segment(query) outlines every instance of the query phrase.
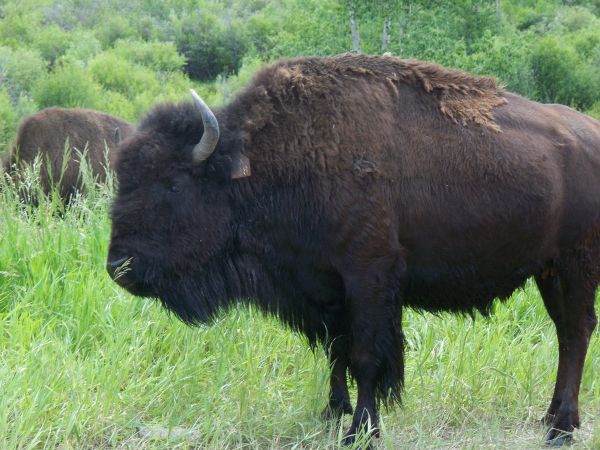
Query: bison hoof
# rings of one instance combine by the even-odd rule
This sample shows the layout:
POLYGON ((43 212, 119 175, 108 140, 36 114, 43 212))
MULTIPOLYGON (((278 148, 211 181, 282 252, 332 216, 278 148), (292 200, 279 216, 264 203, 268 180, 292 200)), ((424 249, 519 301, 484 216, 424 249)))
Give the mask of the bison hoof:
POLYGON ((373 449, 372 440, 380 437, 380 430, 377 428, 373 428, 366 432, 366 427, 362 428, 352 426, 345 436, 342 441, 342 445, 350 447, 350 445, 353 449, 368 450, 373 449))
MULTIPOLYGON (((371 443, 371 436, 367 438, 366 442, 362 442, 357 445, 357 439, 356 434, 347 434, 342 441, 342 446, 347 447, 351 447, 356 450, 373 450, 373 447, 371 443)), ((365 439, 360 439, 361 442, 365 439)))
POLYGON ((558 447, 571 444, 573 440, 572 433, 563 431, 555 428, 550 428, 546 435, 544 439, 545 443, 545 446, 552 447, 558 447))

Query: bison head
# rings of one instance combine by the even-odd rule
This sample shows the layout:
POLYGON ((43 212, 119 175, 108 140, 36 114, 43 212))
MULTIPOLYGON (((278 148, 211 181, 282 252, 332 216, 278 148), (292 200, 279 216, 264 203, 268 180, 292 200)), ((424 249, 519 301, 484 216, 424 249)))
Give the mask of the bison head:
POLYGON ((142 122, 137 132, 121 143, 115 168, 119 185, 112 209, 112 232, 106 270, 117 283, 135 295, 160 298, 165 306, 172 310, 185 321, 203 320, 212 314, 224 289, 217 281, 210 281, 206 274, 217 269, 222 262, 221 256, 230 252, 234 239, 232 222, 233 212, 230 192, 231 178, 237 175, 231 156, 235 133, 229 132, 220 138, 219 125, 216 117, 193 90, 194 104, 160 106, 150 113, 142 122))

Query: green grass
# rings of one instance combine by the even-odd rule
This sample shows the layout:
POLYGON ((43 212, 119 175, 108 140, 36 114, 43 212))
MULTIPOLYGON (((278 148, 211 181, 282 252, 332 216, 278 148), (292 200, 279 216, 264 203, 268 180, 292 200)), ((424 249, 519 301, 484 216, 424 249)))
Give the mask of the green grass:
MULTIPOLYGON (((321 422, 319 415, 326 402, 328 367, 323 351, 311 352, 304 338, 285 329, 278 321, 242 305, 209 326, 190 328, 180 323, 153 302, 132 297, 110 280, 104 268, 110 225, 107 214, 110 193, 107 188, 76 201, 65 213, 56 199, 41 200, 38 209, 20 205, 14 190, 5 185, 0 194, 0 449, 157 448, 336 448, 349 418, 341 425, 321 422), (144 439, 137 430, 149 428, 171 428, 174 435, 144 439), (177 436, 178 429, 190 432, 177 436)), ((404 322, 408 343, 404 406, 382 412, 383 435, 376 443, 381 448, 540 448, 543 432, 538 423, 550 399, 557 359, 556 336, 535 287, 529 282, 525 288, 516 292, 507 304, 498 304, 491 319, 423 314, 407 311, 404 322)), ((575 448, 600 448, 600 376, 600 342, 594 334, 585 370, 580 402, 583 428, 577 432, 575 448)))

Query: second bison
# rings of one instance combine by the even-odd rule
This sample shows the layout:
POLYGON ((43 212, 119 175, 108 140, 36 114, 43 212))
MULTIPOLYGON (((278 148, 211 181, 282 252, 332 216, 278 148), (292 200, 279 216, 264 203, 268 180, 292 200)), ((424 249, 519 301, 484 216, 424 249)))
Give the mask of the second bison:
POLYGON ((80 172, 80 153, 84 151, 91 168, 93 176, 102 181, 106 179, 107 162, 105 154, 108 148, 108 162, 112 162, 113 154, 120 136, 124 138, 131 134, 134 129, 133 125, 120 118, 104 113, 88 109, 52 107, 42 110, 24 119, 19 127, 14 145, 4 163, 4 170, 12 174, 26 166, 32 165, 38 155, 40 160, 40 180, 43 192, 48 193, 56 187, 62 198, 68 199, 77 191, 82 189, 83 182, 80 172), (63 160, 65 155, 69 157, 68 161, 63 160))

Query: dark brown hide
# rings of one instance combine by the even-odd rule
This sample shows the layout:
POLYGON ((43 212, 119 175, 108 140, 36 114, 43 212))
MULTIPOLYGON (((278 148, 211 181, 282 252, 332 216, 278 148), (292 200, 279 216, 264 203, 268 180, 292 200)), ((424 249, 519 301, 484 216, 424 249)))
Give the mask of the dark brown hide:
POLYGON ((106 163, 105 152, 108 147, 109 162, 114 158, 113 152, 116 147, 115 132, 117 128, 122 139, 132 133, 134 127, 122 119, 103 113, 86 109, 46 108, 24 119, 18 129, 15 143, 5 164, 5 170, 11 171, 15 168, 33 164, 36 157, 40 155, 40 179, 43 190, 47 193, 60 182, 59 191, 62 198, 67 198, 82 187, 82 181, 80 175, 80 158, 77 151, 82 152, 87 148, 87 157, 94 176, 101 182, 106 178, 106 163), (63 162, 67 142, 71 149, 69 162, 63 162), (64 164, 65 170, 61 178, 61 170, 64 164))
MULTIPOLYGON (((571 109, 556 105, 543 105, 503 91, 492 81, 422 62, 386 57, 344 55, 332 58, 311 58, 283 61, 259 71, 251 85, 229 105, 216 112, 222 132, 217 148, 207 161, 194 165, 190 153, 202 134, 202 121, 192 104, 162 106, 149 113, 135 134, 122 144, 116 167, 120 185, 112 213, 113 229, 107 269, 120 284, 137 295, 156 297, 187 322, 205 321, 238 299, 252 299, 258 306, 277 315, 329 350, 333 368, 328 413, 351 412, 346 381, 348 369, 359 385, 357 405, 347 441, 365 425, 367 416, 377 425, 377 400, 398 400, 403 379, 402 307, 407 306, 429 311, 488 312, 495 298, 505 299, 529 277, 535 277, 559 337, 560 360, 554 396, 546 418, 550 426, 569 433, 579 424, 577 397, 588 340, 595 325, 594 294, 600 279, 600 123, 571 109), (231 170, 242 156, 250 159, 252 175, 231 180, 231 170), (127 261, 126 272, 116 272, 127 261)), ((560 431, 550 430, 548 440, 560 437, 560 431)))

